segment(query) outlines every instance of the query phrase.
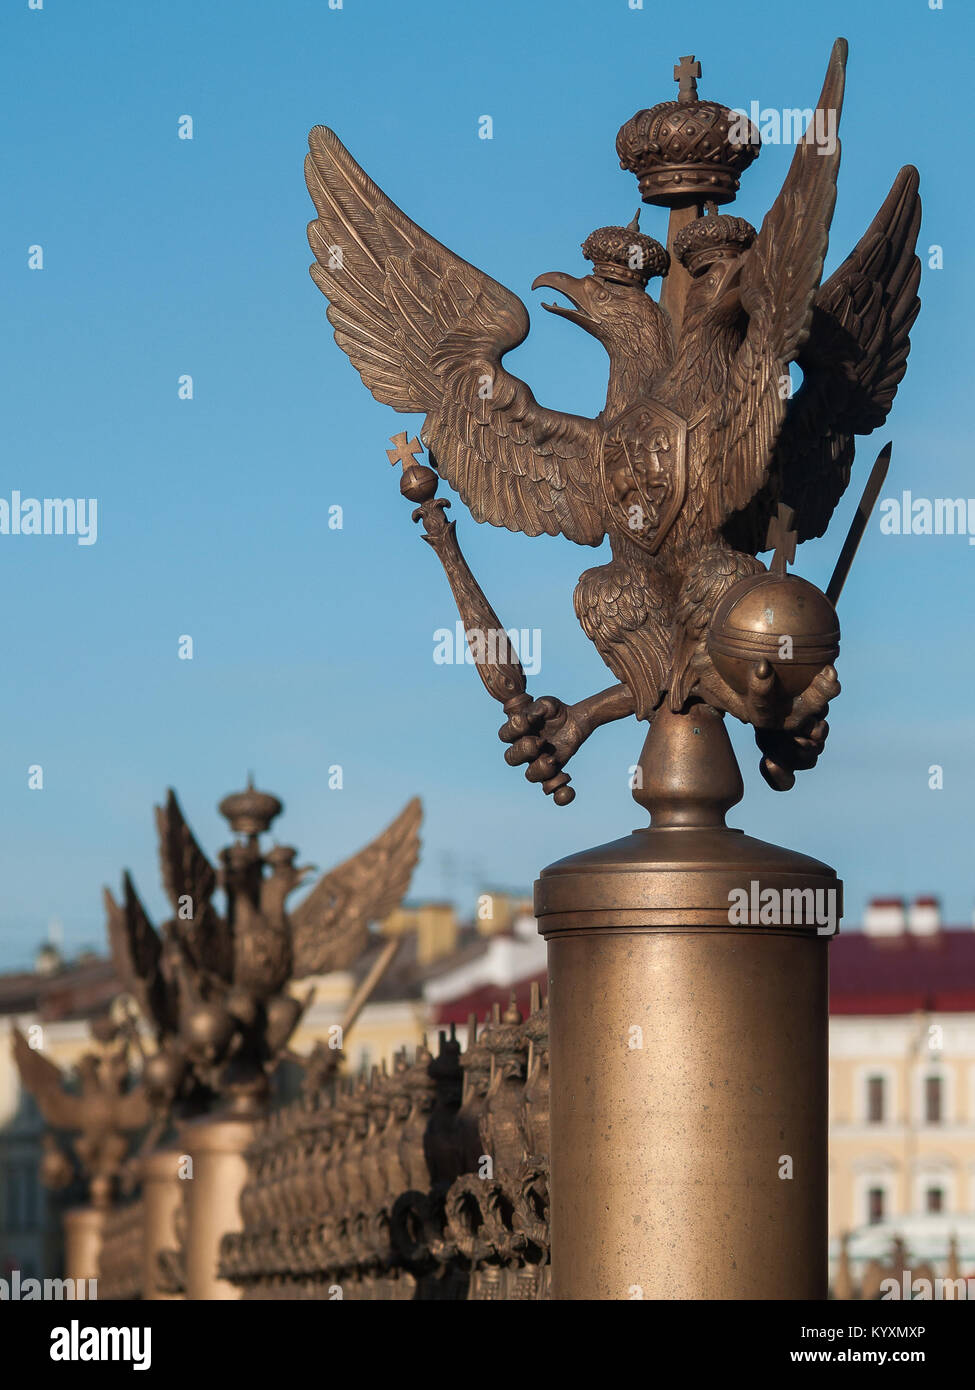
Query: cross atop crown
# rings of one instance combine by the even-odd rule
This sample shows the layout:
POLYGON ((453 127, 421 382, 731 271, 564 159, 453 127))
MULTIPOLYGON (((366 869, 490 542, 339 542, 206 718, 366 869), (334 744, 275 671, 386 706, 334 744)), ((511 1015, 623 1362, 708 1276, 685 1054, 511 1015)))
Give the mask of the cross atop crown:
POLYGON ((674 66, 674 80, 679 83, 679 89, 678 100, 679 104, 687 104, 698 100, 696 79, 702 77, 702 70, 700 62, 695 60, 694 55, 680 57, 679 64, 674 66))

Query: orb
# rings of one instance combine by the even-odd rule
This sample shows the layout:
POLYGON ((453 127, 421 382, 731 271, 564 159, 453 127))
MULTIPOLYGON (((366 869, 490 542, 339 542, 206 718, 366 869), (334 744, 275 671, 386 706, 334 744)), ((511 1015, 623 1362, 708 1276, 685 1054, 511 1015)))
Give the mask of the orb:
POLYGON ((717 670, 737 694, 747 694, 750 673, 755 663, 765 659, 770 663, 784 692, 792 698, 802 693, 818 673, 835 662, 839 652, 840 630, 835 608, 823 592, 795 574, 766 573, 747 577, 730 588, 716 608, 707 639, 708 652, 717 670))

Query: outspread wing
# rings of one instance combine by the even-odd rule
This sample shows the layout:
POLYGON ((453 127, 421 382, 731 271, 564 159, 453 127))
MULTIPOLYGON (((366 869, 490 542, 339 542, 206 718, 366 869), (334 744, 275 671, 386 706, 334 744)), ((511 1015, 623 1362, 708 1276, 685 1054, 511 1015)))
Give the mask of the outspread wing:
POLYGON ((849 257, 825 283, 816 296, 809 338, 799 357, 805 380, 790 405, 779 441, 775 470, 780 476, 780 497, 793 508, 799 542, 822 535, 850 478, 857 434, 868 434, 884 423, 907 365, 911 330, 921 307, 918 294, 921 266, 915 251, 921 216, 918 171, 909 165, 900 171, 881 209, 849 257))
POLYGON ((289 914, 292 930, 293 971, 295 979, 349 967, 359 956, 368 944, 368 924, 384 920, 399 904, 410 882, 419 853, 419 828, 422 817, 422 804, 415 797, 392 823, 375 840, 323 876, 302 903, 289 914))
POLYGON ((815 294, 820 282, 835 201, 840 145, 837 137, 831 150, 821 135, 837 129, 843 99, 847 45, 841 38, 834 45, 816 113, 796 149, 788 175, 751 249, 743 256, 740 285, 741 303, 749 319, 747 331, 733 361, 728 388, 713 400, 700 429, 711 436, 708 499, 713 524, 721 526, 731 514, 745 508, 765 483, 789 399, 782 385, 809 332, 815 294))
POLYGON ((23 1085, 33 1096, 46 1122, 53 1127, 69 1130, 82 1129, 85 1107, 82 1098, 65 1090, 62 1072, 58 1066, 36 1049, 32 1048, 19 1028, 12 1031, 12 1051, 23 1085))
POLYGON ((230 980, 233 966, 232 939, 226 923, 215 910, 210 901, 216 886, 215 870, 199 846, 185 819, 174 792, 170 789, 164 806, 155 808, 162 874, 165 889, 176 913, 175 926, 194 964, 222 979, 230 980), (191 906, 192 918, 185 915, 188 902, 191 906))
POLYGON ((529 330, 528 313, 518 296, 447 249, 410 220, 363 171, 331 130, 320 126, 311 131, 305 167, 307 184, 319 216, 308 225, 309 242, 316 258, 310 274, 329 301, 328 315, 335 337, 376 399, 402 412, 424 412, 423 439, 439 472, 457 491, 476 519, 531 535, 559 533, 578 543, 597 545, 605 534, 598 471, 599 428, 593 420, 540 407, 527 385, 502 367, 502 356, 523 341, 529 330))
POLYGON ((125 987, 136 999, 144 1016, 153 1025, 157 1039, 178 1028, 177 999, 161 968, 162 942, 133 886, 128 872, 123 875, 123 903, 119 904, 108 889, 103 889, 110 948, 114 965, 125 987))

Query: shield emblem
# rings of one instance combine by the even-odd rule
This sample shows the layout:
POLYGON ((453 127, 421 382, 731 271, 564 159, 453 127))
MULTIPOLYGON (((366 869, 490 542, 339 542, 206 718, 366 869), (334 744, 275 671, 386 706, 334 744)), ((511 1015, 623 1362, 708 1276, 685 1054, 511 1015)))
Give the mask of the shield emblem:
POLYGON ((657 552, 683 506, 687 487, 687 426, 683 419, 656 401, 648 400, 631 407, 608 425, 603 437, 601 455, 601 473, 604 492, 611 515, 618 529, 653 555, 657 552))

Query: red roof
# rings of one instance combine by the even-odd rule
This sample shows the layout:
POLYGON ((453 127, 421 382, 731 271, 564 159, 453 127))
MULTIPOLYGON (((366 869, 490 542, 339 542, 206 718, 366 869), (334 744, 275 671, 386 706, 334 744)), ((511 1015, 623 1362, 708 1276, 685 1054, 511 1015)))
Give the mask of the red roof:
POLYGON ((516 985, 502 988, 492 985, 486 985, 452 1000, 444 1000, 434 1007, 434 1022, 441 1025, 451 1023, 466 1024, 472 1012, 480 1023, 487 1017, 496 1002, 502 1011, 508 1006, 513 987, 517 1006, 524 1017, 530 1013, 530 989, 533 982, 538 982, 543 998, 547 990, 546 972, 542 971, 520 981, 516 985))
MULTIPOLYGON (((837 1015, 892 1015, 919 1012, 975 1012, 975 930, 947 929, 928 937, 917 937, 905 932, 895 937, 874 937, 853 929, 840 933, 830 945, 830 1013, 837 1015)), ((511 989, 485 985, 456 999, 439 1003, 434 1010, 435 1024, 466 1023, 471 1013, 482 1021, 496 1002, 504 1010, 510 998, 511 989)), ((529 989, 533 979, 539 982, 543 995, 547 987, 544 973, 519 981, 515 987, 517 1005, 525 1016, 529 1010, 529 989)))
POLYGON ((975 1012, 975 930, 948 929, 926 938, 904 933, 894 937, 872 937, 860 931, 841 932, 830 946, 830 1013, 841 1015, 861 1014, 888 1015, 920 1011, 975 1012))

